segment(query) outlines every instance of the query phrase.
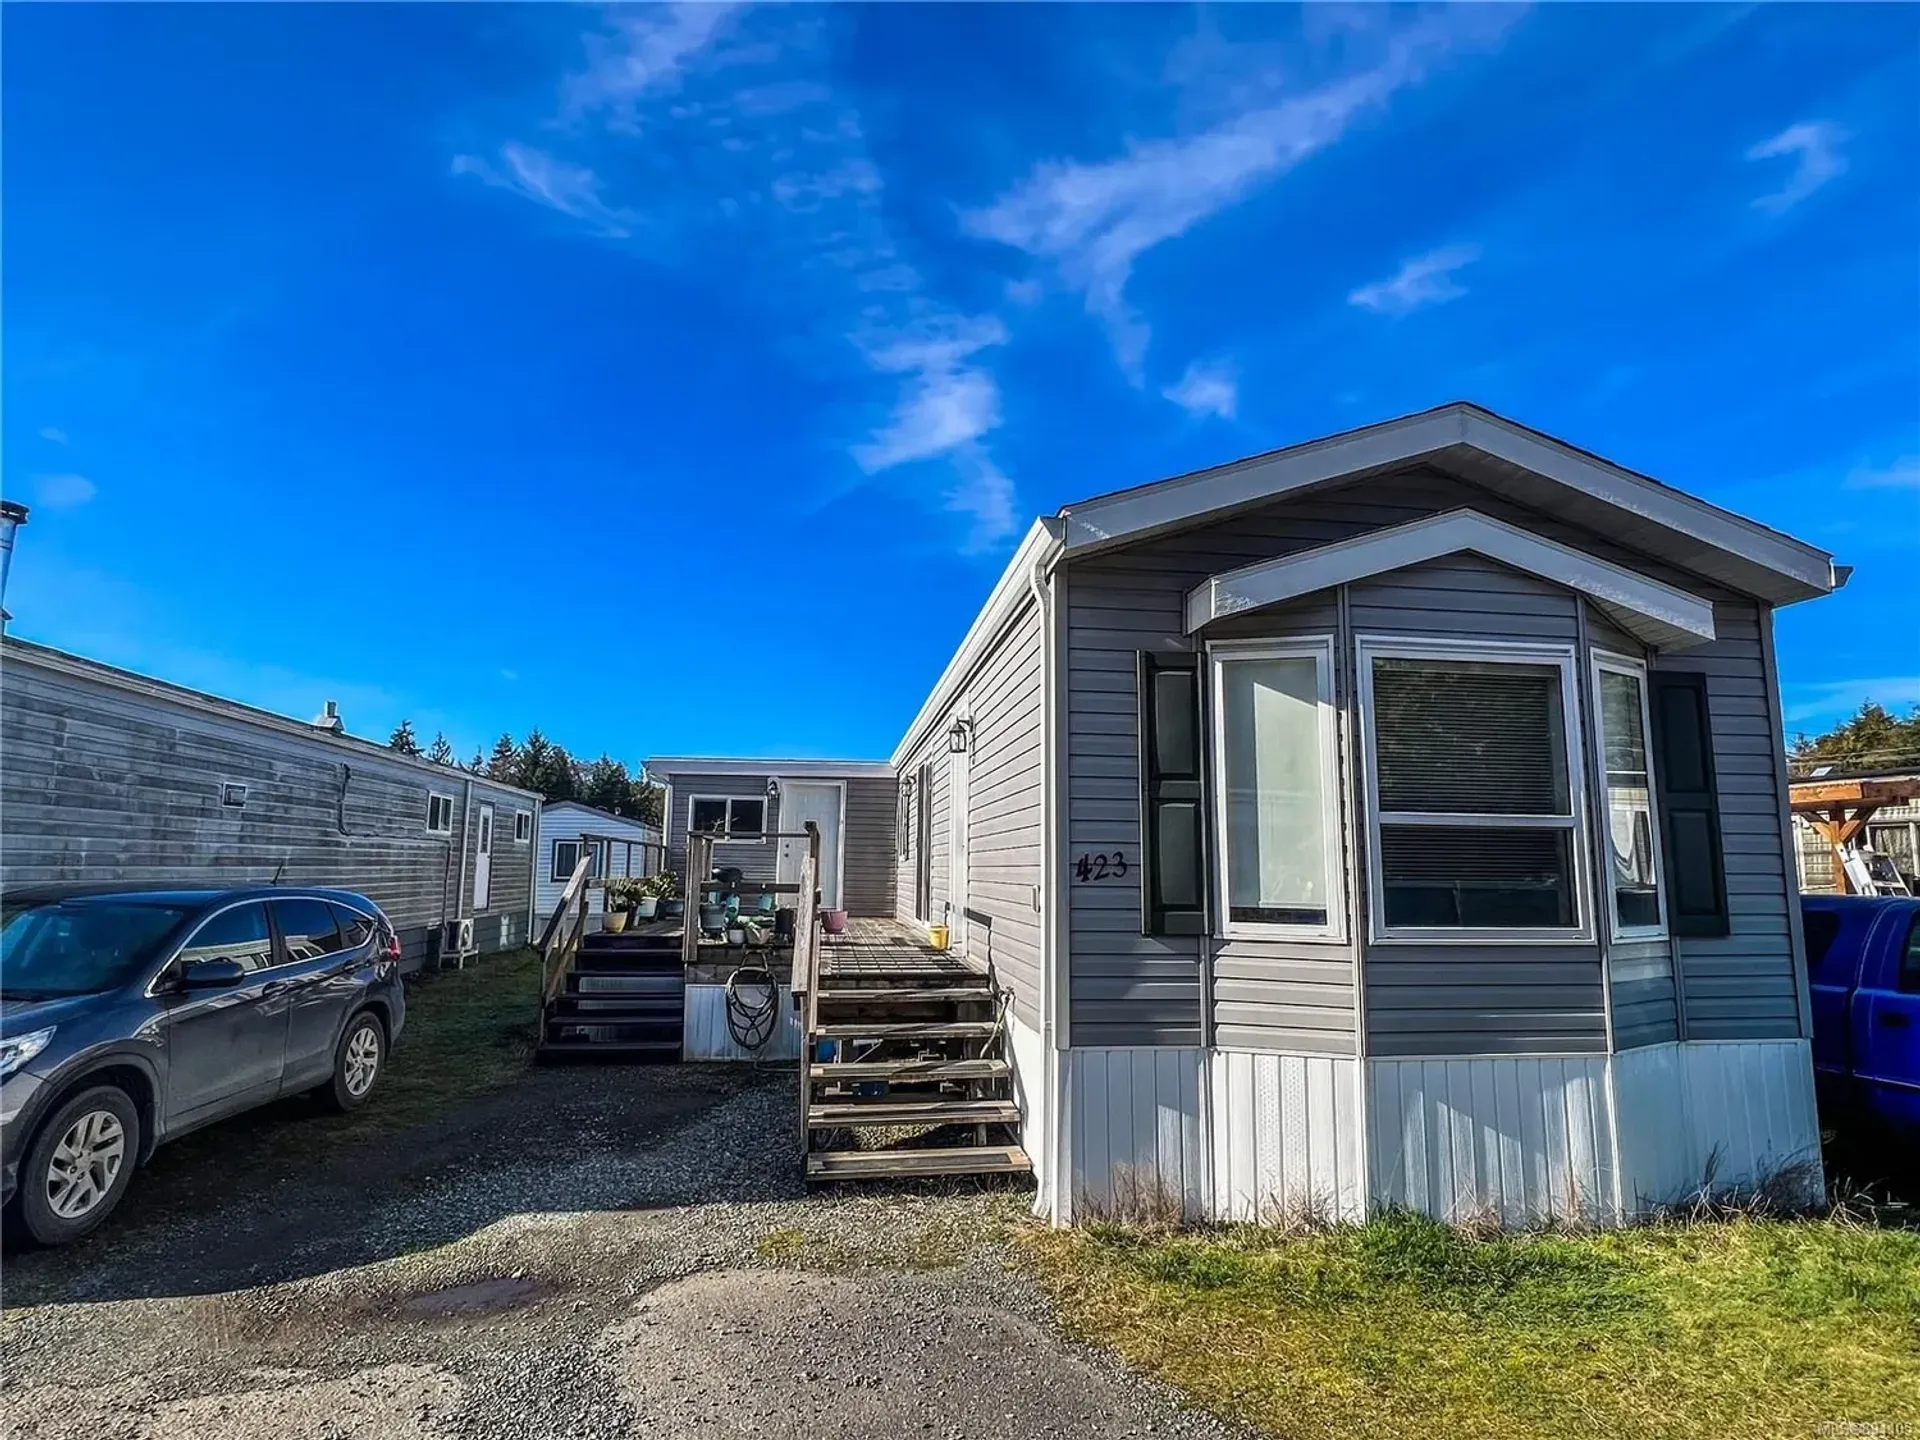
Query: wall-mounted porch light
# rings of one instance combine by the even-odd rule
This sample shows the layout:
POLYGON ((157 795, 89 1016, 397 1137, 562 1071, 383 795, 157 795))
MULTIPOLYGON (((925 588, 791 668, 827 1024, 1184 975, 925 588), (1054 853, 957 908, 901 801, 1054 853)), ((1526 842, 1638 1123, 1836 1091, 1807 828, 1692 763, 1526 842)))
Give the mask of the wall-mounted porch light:
POLYGON ((971 747, 973 728, 972 722, 965 718, 958 718, 947 733, 947 748, 950 753, 958 755, 967 753, 971 747))
POLYGON ((766 794, 769 799, 777 799, 779 795, 779 782, 777 778, 773 777, 769 777, 766 784, 766 794))

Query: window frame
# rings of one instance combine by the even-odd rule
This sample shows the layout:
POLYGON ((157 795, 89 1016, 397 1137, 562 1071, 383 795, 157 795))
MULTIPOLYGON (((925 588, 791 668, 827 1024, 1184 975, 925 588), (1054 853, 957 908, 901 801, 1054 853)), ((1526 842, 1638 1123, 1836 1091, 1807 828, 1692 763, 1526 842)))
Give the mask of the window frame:
POLYGON ((524 810, 515 810, 514 815, 512 843, 519 844, 531 843, 532 835, 532 821, 531 812, 524 810))
POLYGON ((578 865, 581 855, 582 842, 576 838, 556 838, 551 848, 549 860, 549 883, 565 884, 571 879, 573 871, 578 865), (561 869, 559 852, 562 846, 571 847, 574 853, 572 863, 561 869))
POLYGON ((765 794, 745 795, 690 794, 687 798, 686 831, 688 835, 699 834, 716 835, 715 843, 733 846, 762 846, 767 843, 764 832, 766 827, 768 798, 765 794), (757 803, 762 807, 760 833, 753 839, 730 839, 726 833, 696 830, 693 824, 693 807, 700 802, 724 802, 726 809, 726 832, 733 830, 733 806, 738 803, 757 803))
POLYGON ((451 794, 429 791, 426 824, 427 832, 431 834, 451 835, 453 827, 454 800, 451 794), (444 806, 445 823, 437 826, 434 822, 434 815, 437 806, 444 806))
POLYGON ((1595 648, 1591 653, 1592 695, 1593 770, 1603 802, 1610 803, 1606 766, 1605 714, 1601 694, 1601 676, 1608 672, 1630 676, 1638 683, 1649 811, 1651 854, 1659 919, 1654 926, 1622 926, 1618 911, 1618 895, 1612 879, 1610 823, 1606 831, 1606 865, 1605 882, 1610 941, 1633 942, 1670 939, 1667 900, 1667 881, 1661 834, 1661 821, 1653 745, 1649 668, 1643 660, 1595 648))
POLYGON ((1367 851, 1368 943, 1383 945, 1548 945, 1590 946, 1595 943, 1584 776, 1587 772, 1579 688, 1577 647, 1573 643, 1488 640, 1466 637, 1429 638, 1365 633, 1355 639, 1358 738, 1362 757, 1363 813, 1367 851), (1483 664, 1552 665, 1559 669, 1570 816, 1524 816, 1382 811, 1379 804, 1373 661, 1382 658, 1483 664), (1541 829, 1568 832, 1575 923, 1572 927, 1462 928, 1390 926, 1385 922, 1381 832, 1383 824, 1438 828, 1541 829))
POLYGON ((1345 944, 1348 940, 1346 847, 1342 814, 1339 756, 1340 712, 1333 699, 1334 636, 1328 635, 1211 642, 1206 646, 1206 693, 1202 704, 1211 712, 1203 717, 1205 775, 1211 789, 1212 835, 1217 861, 1211 865, 1216 934, 1225 939, 1283 939, 1345 944), (1328 897, 1326 922, 1317 925, 1232 920, 1229 899, 1229 851, 1223 666, 1238 661, 1265 659, 1312 659, 1315 665, 1320 747, 1323 834, 1326 840, 1322 857, 1328 897))

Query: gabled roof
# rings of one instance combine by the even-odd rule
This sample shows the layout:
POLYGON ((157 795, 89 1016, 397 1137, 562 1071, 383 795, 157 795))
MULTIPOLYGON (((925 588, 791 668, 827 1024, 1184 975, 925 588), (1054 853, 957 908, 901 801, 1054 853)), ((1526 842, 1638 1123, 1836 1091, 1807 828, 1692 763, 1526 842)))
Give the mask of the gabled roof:
POLYGON ((1472 552, 1586 594, 1623 627, 1657 649, 1674 650, 1715 638, 1712 603, 1579 550, 1469 509, 1459 509, 1212 576, 1189 593, 1186 606, 1187 630, 1193 632, 1216 620, 1452 554, 1472 552))
POLYGON ((634 817, 620 816, 577 800, 545 800, 540 807, 542 819, 560 812, 579 812, 630 830, 637 831, 657 841, 660 837, 660 829, 634 817))
POLYGON ((1066 556, 1089 554, 1189 526, 1215 522, 1241 511, 1314 488, 1396 470, 1424 461, 1512 500, 1575 522, 1641 551, 1775 604, 1827 594, 1842 582, 1828 553, 1477 406, 1456 403, 1202 471, 1072 504, 1064 508, 1066 556))
POLYGON ((737 777, 846 778, 891 778, 895 771, 887 761, 740 757, 655 757, 645 761, 648 773, 669 778, 687 775, 707 775, 737 777))

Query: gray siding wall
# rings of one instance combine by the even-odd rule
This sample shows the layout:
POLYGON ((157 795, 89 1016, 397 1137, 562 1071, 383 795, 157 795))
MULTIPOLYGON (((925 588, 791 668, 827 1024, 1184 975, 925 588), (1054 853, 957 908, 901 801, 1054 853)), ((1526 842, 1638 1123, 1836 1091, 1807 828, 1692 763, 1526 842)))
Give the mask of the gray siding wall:
MULTIPOLYGON (((1758 1038, 1792 1032, 1794 988, 1785 843, 1779 831, 1765 673, 1752 604, 1580 529, 1434 471, 1414 470, 1268 506, 1222 524, 1153 540, 1061 570, 1068 619, 1067 670, 1068 857, 1118 848, 1134 861, 1141 848, 1135 682, 1138 650, 1190 651, 1180 608, 1185 591, 1211 574, 1467 505, 1716 600, 1722 639, 1658 663, 1709 674, 1735 933, 1725 940, 1685 943, 1686 990, 1706 1005, 1688 1032, 1696 1038, 1758 1038)), ((1077 885, 1068 877, 1071 1040, 1077 1046, 1201 1043, 1203 960, 1212 962, 1212 1038, 1221 1045, 1350 1054, 1355 1030, 1351 946, 1209 942, 1141 936, 1138 887, 1126 881, 1077 885)), ((1368 1053, 1384 1055, 1602 1051, 1606 1043, 1600 944, 1567 946, 1372 946, 1365 957, 1368 1053)), ((1474 557, 1456 555, 1351 588, 1351 631, 1575 641, 1580 603, 1572 593, 1474 557)), ((1652 948, 1625 946, 1612 965, 1621 1044, 1647 1043, 1673 1035, 1674 985, 1652 948)), ((1209 627, 1220 638, 1334 632, 1335 600, 1328 594, 1209 627)), ((1588 643, 1631 654, 1640 648, 1602 612, 1588 607, 1588 643)), ((911 869, 904 870, 900 903, 911 907, 911 869)), ((1342 665, 1338 681, 1343 705, 1352 681, 1342 665)), ((1363 907, 1352 916, 1353 934, 1364 934, 1363 907)))
MULTIPOLYGON (((843 904, 851 915, 884 916, 893 912, 892 884, 895 783, 886 777, 853 777, 845 780, 843 904)), ((687 830, 693 797, 739 797, 768 799, 766 829, 777 832, 781 825, 779 799, 766 796, 770 773, 749 776, 681 774, 672 777, 667 835, 670 868, 685 879, 687 862, 687 830)), ((779 843, 722 843, 715 851, 717 864, 738 867, 746 879, 772 881, 777 878, 779 843)))
MULTIPOLYGON (((922 761, 932 764, 932 795, 915 795, 909 805, 909 831, 917 845, 917 806, 931 805, 933 875, 931 920, 945 920, 959 888, 951 883, 950 839, 953 762, 946 748, 946 733, 959 709, 966 706, 975 734, 968 764, 966 944, 969 955, 989 966, 997 981, 1011 990, 1017 1016, 1036 1029, 1040 1022, 1040 887, 1042 838, 1043 694, 1041 614, 1031 604, 1016 617, 902 768, 902 778, 915 774, 922 761)), ((911 845, 896 863, 894 914, 912 921, 917 857, 911 845)))
POLYGON ((1793 859, 1781 828, 1777 775, 1783 742, 1773 719, 1760 627, 1771 624, 1771 610, 1750 600, 1715 599, 1716 641, 1656 660, 1656 669, 1705 674, 1713 733, 1717 791, 1723 839, 1731 932, 1727 937, 1677 939, 1685 1036, 1691 1040, 1794 1037, 1801 1033, 1791 926, 1798 900, 1793 859))
POLYGON ((393 918, 410 959, 426 953, 428 934, 445 919, 472 913, 473 815, 483 802, 496 806, 489 903, 476 917, 476 944, 485 951, 525 940, 532 846, 512 841, 514 811, 534 808, 532 799, 454 769, 438 774, 380 754, 302 736, 115 684, 109 676, 74 676, 9 650, 0 703, 0 886, 72 882, 224 886, 273 882, 336 886, 365 893, 393 918), (449 794, 455 802, 452 835, 430 833, 425 826, 429 792, 449 794), (225 781, 248 785, 246 804, 235 810, 219 803, 225 781), (469 778, 473 783, 471 807, 462 807, 469 778))

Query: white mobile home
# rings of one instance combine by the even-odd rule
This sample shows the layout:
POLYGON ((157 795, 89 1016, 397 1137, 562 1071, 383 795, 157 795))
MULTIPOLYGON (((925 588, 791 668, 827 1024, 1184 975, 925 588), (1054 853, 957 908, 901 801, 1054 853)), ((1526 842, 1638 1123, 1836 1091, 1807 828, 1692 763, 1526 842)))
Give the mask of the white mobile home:
POLYGON ((1682 1195, 1710 1170, 1728 1184, 1818 1160, 1806 989, 1772 623, 1774 608, 1828 594, 1846 578, 1825 552, 1479 408, 1458 404, 1073 505, 1036 521, 890 759, 898 780, 891 918, 899 926, 949 925, 956 949, 1005 993, 1021 1150, 1040 1180, 1040 1209, 1062 1221, 1147 1182, 1197 1214, 1245 1218, 1299 1206, 1352 1217, 1392 1203, 1447 1216, 1618 1215, 1682 1195))
MULTIPOLYGON (((555 910, 584 850, 593 861, 590 874, 599 878, 652 875, 664 868, 660 829, 632 818, 615 815, 577 801, 546 801, 539 809, 535 877, 535 913, 543 920, 555 910)), ((587 891, 588 908, 595 929, 605 909, 605 892, 597 886, 587 891)))

